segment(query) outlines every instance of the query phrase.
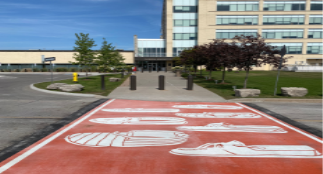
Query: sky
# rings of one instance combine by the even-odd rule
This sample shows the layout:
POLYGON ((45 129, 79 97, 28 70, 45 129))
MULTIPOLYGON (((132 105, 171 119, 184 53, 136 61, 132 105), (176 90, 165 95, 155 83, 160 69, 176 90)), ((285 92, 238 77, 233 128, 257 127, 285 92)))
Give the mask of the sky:
POLYGON ((163 0, 27 0, 0 0, 0 50, 27 50, 31 49, 52 50, 72 50, 75 45, 75 33, 88 33, 90 38, 94 39, 97 46, 92 49, 100 49, 104 38, 118 49, 129 50, 133 50, 133 36, 136 35, 140 38, 146 38, 158 39, 160 34, 162 7, 163 0))

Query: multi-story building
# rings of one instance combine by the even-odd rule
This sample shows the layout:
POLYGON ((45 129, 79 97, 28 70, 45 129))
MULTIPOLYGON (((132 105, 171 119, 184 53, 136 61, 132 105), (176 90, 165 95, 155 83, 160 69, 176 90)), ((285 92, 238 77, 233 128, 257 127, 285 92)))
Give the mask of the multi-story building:
MULTIPOLYGON (((288 60, 287 64, 299 64, 322 65, 322 1, 310 0, 296 0, 290 1, 268 0, 227 0, 223 1, 217 0, 164 0, 162 12, 162 20, 161 35, 160 39, 138 39, 135 34, 134 41, 135 63, 140 70, 142 68, 147 69, 151 66, 155 71, 157 67, 170 69, 173 65, 173 57, 178 56, 183 49, 211 42, 214 39, 230 39, 237 35, 256 35, 258 32, 269 43, 274 46, 286 46, 288 56, 293 56, 293 58, 288 60)), ((261 70, 270 70, 273 68, 268 65, 256 69, 261 70)))

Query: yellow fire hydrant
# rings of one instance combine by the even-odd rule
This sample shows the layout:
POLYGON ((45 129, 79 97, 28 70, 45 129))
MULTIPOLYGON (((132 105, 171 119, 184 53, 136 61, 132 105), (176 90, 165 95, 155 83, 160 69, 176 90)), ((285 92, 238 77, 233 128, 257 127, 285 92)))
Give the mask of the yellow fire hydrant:
POLYGON ((76 82, 74 83, 78 82, 78 73, 73 73, 73 82, 76 82))

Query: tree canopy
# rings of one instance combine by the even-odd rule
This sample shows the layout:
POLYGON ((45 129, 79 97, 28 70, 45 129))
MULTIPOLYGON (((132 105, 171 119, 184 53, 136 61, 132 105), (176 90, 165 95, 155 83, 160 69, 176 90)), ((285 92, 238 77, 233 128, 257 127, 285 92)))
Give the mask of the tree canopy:
POLYGON ((112 43, 108 43, 104 37, 103 40, 101 48, 98 53, 98 55, 95 60, 95 62, 105 73, 107 70, 108 66, 113 67, 124 65, 123 61, 125 60, 121 54, 116 50, 114 46, 112 46, 112 43))
POLYGON ((75 42, 74 51, 78 52, 73 54, 75 55, 73 57, 75 60, 76 61, 72 63, 75 64, 76 64, 82 67, 86 67, 86 77, 88 74, 88 68, 92 66, 94 62, 95 53, 94 52, 91 48, 96 46, 95 41, 91 38, 89 38, 89 34, 80 33, 80 34, 75 33, 75 35, 77 39, 75 42))
MULTIPOLYGON (((252 67, 260 67, 267 64, 273 65, 273 67, 278 67, 281 57, 279 54, 280 52, 277 47, 274 47, 267 43, 265 41, 258 33, 257 36, 245 36, 243 35, 235 37, 230 41, 223 39, 216 39, 211 42, 207 44, 195 46, 182 52, 179 57, 180 61, 183 65, 205 65, 210 72, 209 77, 211 78, 212 70, 217 69, 222 69, 222 83, 224 83, 225 73, 227 69, 237 68, 237 69, 246 71, 246 75, 244 84, 244 88, 247 88, 247 83, 249 71, 252 70, 252 67)), ((283 57, 283 63, 285 63, 289 57, 283 57)))

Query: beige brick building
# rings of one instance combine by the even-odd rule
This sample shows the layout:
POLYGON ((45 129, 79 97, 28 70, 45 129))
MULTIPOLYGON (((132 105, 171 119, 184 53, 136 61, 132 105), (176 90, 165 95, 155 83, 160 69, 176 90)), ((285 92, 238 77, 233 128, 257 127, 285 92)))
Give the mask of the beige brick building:
MULTIPOLYGON (((74 62, 73 54, 77 52, 73 51, 65 50, 0 50, 0 65, 1 63, 0 69, 11 69, 34 68, 42 68, 44 65, 42 59, 48 57, 54 57, 57 59, 56 60, 52 62, 54 63, 55 67, 67 67, 65 68, 77 67, 77 65, 72 65, 71 62, 74 62)), ((134 63, 134 52, 132 51, 127 51, 121 50, 123 51, 119 51, 121 54, 125 59, 125 63, 129 65, 133 65, 134 63)), ((49 62, 45 63, 48 67, 49 62)))
MULTIPOLYGON (((288 56, 293 56, 293 58, 288 60, 287 64, 292 65, 322 65, 322 1, 310 0, 288 1, 270 0, 228 0, 222 1, 218 0, 164 0, 162 21, 161 35, 161 39, 138 39, 136 35, 134 39, 135 61, 140 70, 142 68, 147 69, 151 66, 155 71, 157 67, 170 69, 173 66, 172 57, 179 55, 184 49, 197 45, 208 43, 215 39, 229 39, 237 35, 254 35, 258 32, 269 43, 274 46, 286 46, 288 56)), ((256 69, 261 70, 270 70, 273 68, 267 65, 256 69)))

